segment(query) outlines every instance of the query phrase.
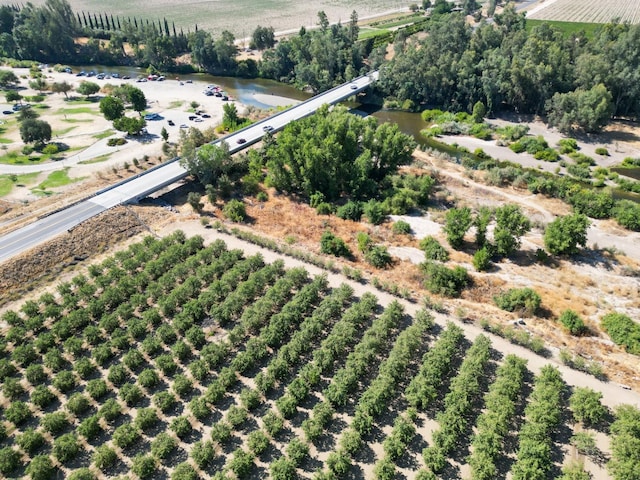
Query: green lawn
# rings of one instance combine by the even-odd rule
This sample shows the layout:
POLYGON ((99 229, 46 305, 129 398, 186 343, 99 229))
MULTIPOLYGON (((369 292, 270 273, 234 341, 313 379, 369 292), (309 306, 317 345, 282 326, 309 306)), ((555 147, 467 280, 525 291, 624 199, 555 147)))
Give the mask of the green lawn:
POLYGON ((109 159, 109 157, 113 154, 109 153, 108 154, 104 154, 100 156, 92 158, 93 159, 78 162, 78 164, 82 164, 83 165, 99 163, 103 162, 109 159))
POLYGON ((42 155, 34 157, 25 155, 18 151, 12 151, 0 156, 0 163, 14 165, 31 165, 43 163, 51 158, 47 155, 42 155))
POLYGON ((72 126, 70 127, 58 130, 56 130, 52 132, 53 136, 59 136, 68 133, 76 128, 78 128, 74 126, 72 126))
POLYGON ((70 108, 64 108, 60 109, 55 113, 60 114, 84 114, 99 115, 99 113, 96 109, 87 107, 74 107, 70 108))
POLYGON ((0 175, 0 197, 3 197, 7 195, 12 191, 15 186, 22 185, 27 185, 33 182, 38 176, 39 172, 33 173, 16 175, 13 180, 11 175, 0 175))
POLYGON ((93 138, 95 138, 99 140, 102 139, 106 138, 114 134, 115 132, 115 130, 111 129, 106 130, 106 131, 93 135, 93 138))
POLYGON ((59 187, 83 180, 85 177, 70 178, 68 174, 69 167, 63 170, 55 171, 49 174, 48 178, 32 189, 33 193, 43 195, 49 195, 53 192, 48 191, 48 189, 59 187))
POLYGON ((546 23, 555 28, 563 32, 567 36, 584 31, 587 38, 593 38, 596 31, 603 25, 596 23, 572 22, 559 21, 537 20, 527 19, 526 26, 527 31, 531 31, 532 28, 546 23))

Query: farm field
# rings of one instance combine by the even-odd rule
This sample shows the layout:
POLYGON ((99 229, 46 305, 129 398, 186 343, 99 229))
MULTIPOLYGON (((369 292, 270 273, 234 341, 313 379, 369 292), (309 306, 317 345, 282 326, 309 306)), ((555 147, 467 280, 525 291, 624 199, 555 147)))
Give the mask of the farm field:
POLYGON ((640 3, 635 0, 548 0, 537 5, 527 13, 527 18, 538 20, 550 20, 572 22, 603 23, 609 23, 616 19, 621 22, 627 22, 633 24, 640 23, 640 3))
MULTIPOLYGON (((378 0, 341 0, 337 1, 323 0, 319 2, 298 2, 290 0, 253 0, 247 2, 192 0, 188 1, 154 0, 150 2, 139 0, 128 1, 68 0, 74 12, 106 12, 115 16, 140 18, 155 20, 166 18, 169 22, 174 22, 178 29, 193 31, 196 25, 201 29, 206 29, 218 34, 224 30, 229 30, 238 38, 248 37, 258 25, 271 26, 277 31, 293 29, 298 30, 301 25, 315 25, 317 21, 317 13, 321 10, 325 12, 331 22, 341 21, 347 23, 353 10, 361 17, 371 16, 397 9, 406 9, 407 4, 396 0, 389 2, 378 0)), ((33 5, 43 5, 45 0, 34 0, 33 5)))
MULTIPOLYGON (((202 237, 176 232, 163 238, 145 237, 43 294, 2 315, 4 337, 0 351, 2 378, 0 441, 1 475, 45 478, 57 472, 66 478, 104 478, 131 473, 138 478, 393 478, 396 471, 411 479, 420 471, 420 478, 497 478, 512 470, 515 478, 530 478, 529 464, 537 464, 544 476, 559 477, 561 466, 577 459, 597 478, 609 478, 603 462, 611 454, 605 433, 613 419, 604 410, 596 393, 566 385, 556 367, 529 368, 525 359, 497 352, 484 334, 468 339, 459 325, 436 323, 430 312, 394 301, 383 305, 372 293, 356 294, 351 285, 332 286, 325 275, 312 276, 303 268, 285 268, 282 261, 267 263, 259 253, 249 256, 218 239, 206 245, 202 237), (545 448, 529 448, 533 442, 545 448)), ((640 415, 633 407, 625 407, 613 432, 625 434, 624 421, 640 415)))

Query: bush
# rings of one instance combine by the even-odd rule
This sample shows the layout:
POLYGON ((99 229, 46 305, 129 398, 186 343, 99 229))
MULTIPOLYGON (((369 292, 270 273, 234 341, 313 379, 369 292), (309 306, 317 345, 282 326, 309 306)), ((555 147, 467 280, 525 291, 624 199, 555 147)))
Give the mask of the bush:
POLYGON ((32 391, 31 396, 31 402, 35 405, 41 408, 45 408, 51 404, 56 398, 55 394, 45 385, 39 385, 32 391))
POLYGON ((152 388, 160 383, 160 378, 156 371, 151 369, 144 369, 138 376, 138 383, 143 387, 148 389, 152 388))
POLYGON ((120 146, 125 144, 128 142, 123 138, 111 138, 107 140, 107 145, 111 147, 118 146, 120 146))
POLYGON ((363 214, 363 208, 360 202, 349 201, 344 205, 338 208, 336 212, 336 216, 340 218, 345 220, 360 221, 363 214))
POLYGON ((365 254, 365 260, 371 265, 377 268, 385 268, 392 264, 392 258, 387 249, 386 246, 380 245, 375 245, 368 250, 365 254))
POLYGON ((640 206, 638 203, 628 200, 619 200, 617 203, 612 212, 617 222, 622 226, 630 230, 636 231, 640 231, 640 206))
POLYGON ((551 162, 556 162, 561 159, 557 151, 551 148, 546 148, 535 153, 534 158, 540 160, 551 162))
POLYGON ((382 203, 375 200, 369 200, 364 206, 364 214, 368 222, 374 225, 378 225, 384 222, 387 214, 384 207, 382 203))
POLYGON ((579 148, 576 140, 572 138, 565 138, 567 139, 562 139, 558 141, 559 150, 561 154, 566 154, 574 152, 580 149, 579 148))
POLYGON ((333 213, 333 206, 329 203, 325 202, 321 202, 315 207, 317 215, 329 215, 333 213))
POLYGON ((19 401, 15 401, 9 405, 6 409, 4 413, 5 418, 9 421, 16 425, 19 425, 28 419, 32 417, 32 413, 28 406, 25 402, 19 401))
POLYGON ((541 302, 540 296, 532 289, 527 287, 528 288, 512 288, 498 295, 494 296, 494 301, 498 307, 505 311, 514 312, 518 312, 522 315, 534 315, 540 306, 541 302))
POLYGON ((96 438, 100 434, 102 430, 99 421, 99 417, 96 415, 92 415, 92 416, 85 418, 80 424, 77 429, 77 432, 89 440, 96 438))
POLYGON ((473 260, 473 265, 476 271, 487 271, 491 264, 491 254, 489 250, 486 246, 484 246, 478 250, 474 253, 473 260))
POLYGON ((457 266, 451 269, 443 265, 432 262, 426 262, 421 265, 421 268, 426 275, 425 286, 430 292, 451 297, 458 296, 462 290, 466 287, 469 282, 468 272, 463 267, 457 266))
POLYGON ((605 331, 616 344, 624 346, 628 352, 636 355, 640 355, 640 325, 626 315, 619 313, 609 313, 601 319, 602 326, 605 331))
POLYGON ((156 393, 153 398, 153 403, 164 413, 166 413, 172 409, 176 404, 176 399, 174 395, 166 391, 156 393))
POLYGON ((230 468, 234 473, 238 479, 242 479, 248 477, 254 465, 253 460, 253 456, 240 448, 238 448, 233 452, 233 456, 230 463, 230 468))
POLYGON ((87 392, 94 400, 98 400, 105 396, 108 392, 109 388, 104 380, 100 379, 90 380, 87 384, 87 392))
POLYGON ((156 412, 154 408, 142 408, 138 409, 134 423, 136 427, 143 431, 148 430, 154 426, 158 423, 159 419, 156 412))
POLYGON ((243 222, 246 218, 246 209, 244 203, 236 199, 232 199, 226 203, 223 209, 223 213, 225 217, 234 222, 238 223, 243 222))
POLYGON ((79 393, 74 393, 69 399, 65 407, 72 413, 77 416, 80 415, 88 410, 90 406, 89 401, 83 394, 79 393))
POLYGON ((448 261, 449 257, 449 253, 438 241, 438 240, 431 236, 427 236, 421 241, 419 245, 421 249, 425 252, 425 258, 428 260, 433 260, 437 261, 444 262, 448 261))
POLYGON ((559 322, 573 335, 580 335, 584 334, 588 330, 582 319, 577 313, 572 310, 566 310, 561 313, 559 318, 559 322))
POLYGON ((411 232, 411 227, 409 223, 403 220, 399 220, 393 223, 392 230, 394 234, 410 234, 411 232))
POLYGON ((340 238, 336 236, 329 231, 325 231, 321 238, 320 244, 322 253, 327 254, 333 255, 339 257, 344 257, 348 258, 352 256, 352 254, 347 244, 340 238))
POLYGON ((81 468, 76 470, 75 470, 69 475, 68 480, 96 480, 96 475, 88 468, 81 468))
POLYGON ((42 149, 42 153, 46 155, 53 155, 57 154, 59 150, 57 145, 52 143, 47 145, 42 149))
POLYGON ((214 446, 212 442, 208 441, 204 442, 196 442, 193 446, 191 453, 191 457, 199 468, 203 469, 209 466, 213 461, 216 455, 214 446))
POLYGON ((598 155, 605 156, 609 156, 609 152, 608 152, 607 148, 601 147, 599 147, 595 149, 595 153, 598 155))

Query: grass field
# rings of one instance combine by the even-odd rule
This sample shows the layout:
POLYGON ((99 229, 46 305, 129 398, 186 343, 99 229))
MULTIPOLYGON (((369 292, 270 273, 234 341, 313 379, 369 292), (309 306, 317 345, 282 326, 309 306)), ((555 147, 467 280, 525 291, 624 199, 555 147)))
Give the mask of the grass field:
MULTIPOLYGON (((249 37, 256 26, 272 26, 277 31, 296 29, 303 25, 307 26, 317 24, 317 11, 325 11, 330 21, 348 22, 352 11, 356 10, 360 18, 402 8, 406 10, 408 3, 397 0, 386 1, 380 0, 322 0, 318 2, 299 2, 292 0, 253 0, 242 2, 223 0, 213 2, 205 0, 193 0, 188 3, 170 0, 155 0, 151 2, 140 0, 123 1, 119 0, 68 0, 74 11, 103 12, 116 16, 156 20, 166 18, 170 23, 174 22, 178 30, 182 28, 185 32, 194 30, 196 23, 199 29, 211 30, 216 36, 223 30, 229 30, 238 38, 249 37)), ((44 0, 33 0, 34 5, 44 5, 44 0)))
POLYGON ((545 23, 553 27, 562 31, 566 35, 577 34, 581 32, 585 33, 587 38, 592 38, 597 30, 602 26, 602 24, 594 23, 578 22, 560 21, 527 19, 526 28, 529 31, 535 27, 545 23))
POLYGON ((634 24, 640 23, 640 2, 637 0, 548 0, 534 8, 527 14, 527 18, 538 20, 552 20, 570 22, 607 23, 617 20, 620 22, 628 22, 634 24))

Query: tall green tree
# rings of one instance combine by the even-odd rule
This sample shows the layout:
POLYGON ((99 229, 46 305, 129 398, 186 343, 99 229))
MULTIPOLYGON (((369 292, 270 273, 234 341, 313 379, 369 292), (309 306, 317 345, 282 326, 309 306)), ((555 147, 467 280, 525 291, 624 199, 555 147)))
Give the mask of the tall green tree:
POLYGON ((24 143, 33 143, 40 144, 48 142, 51 138, 52 133, 50 124, 43 120, 31 119, 26 119, 21 123, 20 132, 21 137, 24 143))
POLYGON ((496 224, 494 231, 494 241, 497 254, 508 256, 515 252, 520 246, 521 241, 520 237, 527 233, 531 227, 531 223, 527 217, 523 214, 519 205, 507 205, 497 208, 495 212, 496 224))
POLYGON ((600 132, 610 119, 613 112, 612 95, 603 84, 597 84, 589 90, 577 90, 566 93, 556 93, 547 103, 548 124, 558 128, 561 132, 568 133, 576 130, 591 133, 600 132))
POLYGON ((586 247, 587 237, 587 229, 590 224, 590 222, 584 214, 573 214, 558 218, 546 226, 544 237, 545 248, 551 253, 557 255, 576 254, 579 250, 579 246, 586 247))

